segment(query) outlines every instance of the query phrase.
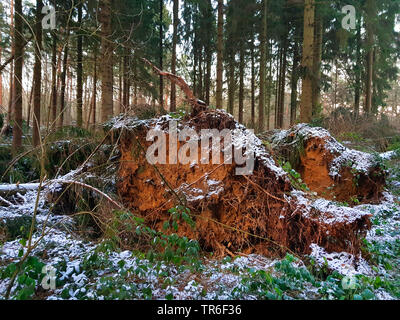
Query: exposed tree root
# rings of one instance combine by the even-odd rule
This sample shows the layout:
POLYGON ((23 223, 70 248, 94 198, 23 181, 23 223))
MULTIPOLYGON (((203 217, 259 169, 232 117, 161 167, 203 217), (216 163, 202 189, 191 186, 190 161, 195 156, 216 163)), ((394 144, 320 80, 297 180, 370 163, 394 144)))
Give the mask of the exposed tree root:
POLYGON ((346 202, 353 204, 373 202, 377 202, 381 196, 385 185, 386 172, 380 165, 378 160, 373 155, 349 149, 339 143, 325 130, 321 128, 312 128, 304 124, 300 124, 287 131, 279 131, 266 138, 272 143, 272 148, 276 155, 291 163, 292 167, 301 174, 303 180, 311 190, 318 193, 318 195, 328 199, 346 202))
MULTIPOLYGON (((161 231, 166 221, 173 221, 168 210, 178 203, 174 193, 186 199, 186 204, 190 209, 196 224, 195 230, 182 221, 179 225, 178 234, 198 240, 204 249, 213 251, 218 255, 224 255, 236 252, 249 253, 256 252, 271 256, 292 252, 296 254, 310 254, 310 244, 315 243, 329 251, 346 251, 352 253, 359 253, 361 239, 370 226, 369 215, 354 209, 338 206, 328 201, 320 199, 314 200, 307 194, 294 190, 287 175, 275 162, 259 140, 254 136, 252 148, 256 153, 254 174, 247 177, 234 175, 238 164, 196 164, 186 165, 178 164, 156 165, 157 170, 146 161, 145 152, 152 143, 146 141, 147 132, 155 127, 163 129, 167 138, 167 159, 169 155, 168 116, 143 122, 133 119, 121 119, 115 123, 113 131, 121 136, 119 146, 121 154, 119 173, 118 191, 123 203, 134 213, 142 216, 149 225, 161 231), (165 181, 174 191, 170 190, 165 181)), ((199 133, 201 129, 233 129, 249 133, 245 128, 234 121, 233 117, 222 111, 196 110, 191 115, 180 121, 178 131, 185 127, 193 128, 199 133)), ((184 143, 178 141, 178 150, 184 143)))

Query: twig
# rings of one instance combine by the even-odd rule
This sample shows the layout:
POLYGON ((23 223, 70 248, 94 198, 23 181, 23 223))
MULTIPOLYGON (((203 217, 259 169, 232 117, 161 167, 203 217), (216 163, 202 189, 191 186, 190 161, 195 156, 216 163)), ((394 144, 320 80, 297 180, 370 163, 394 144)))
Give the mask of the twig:
POLYGON ((111 203, 113 204, 120 209, 123 209, 123 206, 114 200, 103 192, 96 188, 87 184, 78 181, 68 180, 52 180, 52 182, 57 183, 64 184, 68 184, 77 185, 91 190, 94 191, 99 194, 105 198, 111 203))
MULTIPOLYGON (((15 57, 15 54, 12 54, 0 67, 0 73, 5 69, 7 65, 13 61, 15 57)), ((23 48, 34 38, 32 37, 31 37, 23 44, 23 48)))
POLYGON ((242 176, 245 178, 253 185, 260 189, 260 190, 273 199, 274 199, 281 202, 286 203, 287 203, 287 201, 283 199, 276 197, 273 195, 269 193, 259 185, 254 182, 247 177, 248 176, 242 176))

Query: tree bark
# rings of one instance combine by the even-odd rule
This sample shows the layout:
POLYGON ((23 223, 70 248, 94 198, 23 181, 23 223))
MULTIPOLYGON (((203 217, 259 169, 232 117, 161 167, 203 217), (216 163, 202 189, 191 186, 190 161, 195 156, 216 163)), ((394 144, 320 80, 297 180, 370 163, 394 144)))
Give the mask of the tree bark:
POLYGON ((300 121, 304 123, 309 123, 312 119, 312 82, 313 60, 314 27, 315 7, 315 0, 305 0, 304 17, 304 34, 303 45, 302 68, 304 73, 303 76, 302 91, 301 100, 300 117, 300 121))
POLYGON ((297 89, 299 76, 298 69, 300 61, 300 58, 298 42, 295 39, 293 51, 293 62, 291 80, 291 97, 290 118, 290 125, 294 125, 296 121, 297 111, 297 104, 298 94, 297 89))
POLYGON ((258 130, 263 133, 265 126, 264 127, 265 120, 264 116, 265 110, 265 105, 266 73, 266 56, 267 34, 267 9, 268 11, 267 4, 267 0, 263 0, 262 5, 262 19, 260 37, 260 86, 259 100, 258 115, 258 130))
POLYGON ((230 58, 229 64, 228 89, 228 114, 229 112, 232 116, 234 112, 235 90, 236 92, 235 72, 235 59, 233 55, 230 58))
POLYGON ((287 32, 283 40, 282 60, 281 64, 280 85, 280 90, 278 108, 277 120, 276 127, 280 129, 283 128, 284 122, 284 117, 285 97, 286 75, 287 61, 288 39, 287 41, 288 36, 287 32))
POLYGON ((92 120, 92 125, 95 126, 96 122, 96 113, 97 93, 97 45, 94 50, 94 67, 93 84, 92 103, 92 111, 91 118, 92 116, 91 122, 92 120))
MULTIPOLYGON (((179 0, 173 0, 173 34, 172 51, 171 68, 171 72, 176 75, 177 48, 178 38, 179 14, 179 0)), ((170 109, 171 113, 176 111, 176 85, 172 81, 171 86, 170 109)))
POLYGON ((14 113, 13 111, 14 119, 12 148, 12 151, 14 156, 18 154, 21 149, 22 145, 22 103, 23 89, 22 85, 23 81, 23 45, 24 41, 23 34, 23 21, 22 0, 15 0, 15 15, 14 19, 15 23, 15 40, 14 44, 15 48, 14 73, 14 85, 15 89, 14 106, 14 113))
POLYGON ((356 75, 355 84, 355 92, 354 111, 354 117, 357 118, 359 117, 360 109, 361 87, 361 72, 362 68, 361 47, 361 24, 359 21, 357 28, 357 35, 356 42, 357 40, 356 59, 356 64, 355 71, 356 75))
POLYGON ((68 27, 67 25, 65 42, 63 56, 63 63, 61 77, 60 99, 60 110, 59 123, 59 127, 62 128, 64 124, 64 119, 66 104, 66 84, 67 68, 69 49, 69 32, 70 34, 69 25, 68 27))
POLYGON ((251 127, 254 128, 255 128, 255 75, 255 61, 254 42, 254 33, 253 35, 251 47, 251 127))
POLYGON ((313 65, 313 98, 312 96, 313 114, 314 116, 318 116, 318 114, 323 110, 320 110, 321 106, 320 107, 321 101, 321 70, 322 52, 323 30, 323 19, 320 12, 319 14, 316 10, 317 19, 316 17, 315 27, 314 48, 313 47, 314 52, 313 65))
MULTIPOLYGON (((33 124, 33 135, 32 139, 34 147, 37 147, 40 143, 41 136, 40 138, 41 100, 41 85, 42 63, 42 16, 43 0, 36 0, 36 10, 35 43, 35 60, 33 81, 34 83, 34 91, 33 124)), ((28 117, 28 126, 29 124, 29 115, 28 117)))
POLYGON ((373 79, 374 67, 373 63, 374 39, 374 22, 376 9, 376 5, 375 0, 366 0, 366 26, 367 40, 366 38, 367 45, 366 68, 366 72, 365 97, 366 95, 365 101, 364 112, 368 117, 371 113, 372 108, 373 90, 373 79))
POLYGON ((99 3, 100 15, 99 19, 102 25, 101 29, 102 39, 101 37, 102 53, 101 75, 102 85, 102 98, 101 117, 101 121, 104 122, 108 121, 113 114, 113 45, 110 38, 112 33, 111 18, 111 10, 112 0, 100 0, 99 3))
POLYGON ((240 76, 239 91, 239 115, 238 120, 239 118, 239 123, 243 124, 244 118, 243 119, 244 105, 244 87, 245 59, 245 54, 244 41, 240 41, 242 42, 240 46, 240 59, 239 72, 240 76))
MULTIPOLYGON (((83 127, 83 110, 82 112, 83 106, 83 60, 82 62, 83 54, 83 38, 81 30, 79 28, 78 32, 77 43, 77 126, 81 128, 83 127)), ((82 2, 78 2, 78 25, 81 29, 82 19, 82 2)))
POLYGON ((224 0, 218 0, 218 25, 217 29, 218 34, 217 41, 217 73, 216 104, 216 108, 223 109, 223 41, 224 9, 224 0))
POLYGON ((9 90, 9 97, 7 113, 5 120, 4 118, 4 123, 0 133, 0 135, 4 135, 10 126, 12 117, 13 106, 14 92, 14 61, 13 61, 15 57, 15 47, 14 42, 15 42, 14 19, 14 0, 11 0, 10 17, 11 22, 10 25, 10 35, 12 43, 11 46, 11 57, 13 57, 13 59, 9 61, 12 62, 10 67, 9 90))
MULTIPOLYGON (((51 129, 54 129, 56 124, 57 114, 57 34, 55 30, 53 30, 52 33, 52 85, 51 102, 50 109, 52 111, 48 114, 51 114, 51 129)), ((56 1, 53 1, 53 5, 55 9, 56 7, 56 1)))
POLYGON ((129 106, 130 102, 130 84, 129 77, 130 79, 129 59, 129 51, 130 50, 126 49, 125 54, 123 58, 123 67, 124 71, 123 76, 123 91, 122 110, 119 111, 122 113, 126 112, 129 106))
MULTIPOLYGON (((0 112, 3 113, 2 107, 3 109, 3 80, 1 72, 0 74, 0 112)), ((0 64, 1 66, 2 56, 2 48, 0 45, 0 64)), ((1 34, 0 33, 0 43, 2 40, 1 34)))
MULTIPOLYGON (((163 0, 159 0, 160 7, 159 10, 159 16, 160 14, 159 21, 159 48, 160 52, 159 59, 160 69, 163 70, 163 4, 164 6, 163 0)), ((160 93, 160 109, 164 111, 164 89, 163 78, 161 75, 160 77, 159 89, 160 93)))

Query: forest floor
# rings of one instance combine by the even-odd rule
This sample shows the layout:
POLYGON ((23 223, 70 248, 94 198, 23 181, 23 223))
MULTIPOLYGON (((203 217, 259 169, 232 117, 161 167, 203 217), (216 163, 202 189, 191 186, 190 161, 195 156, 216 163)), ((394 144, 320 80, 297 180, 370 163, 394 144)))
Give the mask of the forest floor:
MULTIPOLYGON (((197 242, 173 235, 162 237, 154 233, 154 242, 164 241, 176 249, 159 254, 152 250, 121 250, 111 239, 91 240, 79 231, 80 220, 72 216, 55 215, 51 211, 51 205, 46 201, 48 187, 39 192, 32 190, 18 196, 19 201, 8 206, 0 206, 0 228, 8 228, 8 234, 13 233, 12 238, 0 239, 0 299, 4 298, 12 276, 16 269, 21 268, 11 291, 10 299, 165 299, 169 300, 202 299, 216 300, 245 299, 352 299, 360 300, 381 299, 385 300, 400 299, 400 187, 399 182, 400 158, 387 160, 388 152, 380 156, 388 164, 389 180, 383 199, 378 204, 358 205, 353 208, 372 214, 372 226, 363 242, 362 256, 354 256, 346 252, 328 253, 322 248, 313 243, 311 254, 300 258, 289 254, 284 259, 273 259, 260 255, 239 254, 235 257, 213 258, 212 254, 201 251, 197 242), (30 228, 36 203, 38 207, 32 243, 36 245, 22 265, 17 264, 27 251, 26 235, 30 228), (42 287, 44 266, 52 266, 55 271, 55 289, 46 290, 42 287)), ((135 232, 139 235, 153 232, 138 221, 135 232)))

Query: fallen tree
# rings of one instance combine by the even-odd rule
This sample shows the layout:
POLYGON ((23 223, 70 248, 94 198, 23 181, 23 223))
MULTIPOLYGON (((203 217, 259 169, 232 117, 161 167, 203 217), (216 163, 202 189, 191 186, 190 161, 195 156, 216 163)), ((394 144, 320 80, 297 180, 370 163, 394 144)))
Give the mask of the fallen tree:
POLYGON ((37 183, 29 183, 27 184, 0 184, 0 196, 6 198, 10 196, 16 195, 18 193, 23 195, 30 191, 38 190, 41 184, 37 183))
MULTIPOLYGON (((252 175, 246 176, 236 175, 237 163, 223 164, 224 152, 219 153, 221 164, 202 164, 199 156, 197 163, 153 165, 146 160, 146 152, 153 143, 146 140, 150 129, 161 130, 166 136, 166 153, 168 157, 173 152, 169 147, 171 138, 169 127, 171 120, 177 120, 168 116, 150 120, 140 120, 133 118, 115 118, 111 124, 114 136, 118 136, 121 156, 118 177, 117 189, 123 203, 134 213, 142 216, 149 225, 159 230, 173 221, 170 209, 182 204, 190 209, 191 215, 196 224, 195 229, 182 221, 177 231, 179 235, 198 240, 204 249, 214 251, 218 255, 223 255, 231 252, 258 253, 269 255, 281 254, 288 251, 298 254, 310 253, 310 244, 317 244, 329 251, 359 253, 361 239, 370 226, 369 215, 355 209, 343 207, 324 199, 314 199, 309 195, 294 189, 286 172, 278 166, 264 146, 261 140, 243 126, 237 123, 232 116, 222 111, 206 110, 194 110, 191 114, 179 119, 177 134, 186 129, 190 129, 200 134, 202 129, 233 130, 232 149, 241 144, 248 146, 246 152, 254 153, 254 170, 252 175)), ((183 148, 186 142, 178 142, 178 149, 183 148)))
POLYGON ((270 142, 273 151, 277 157, 290 162, 292 167, 299 172, 303 180, 312 191, 325 198, 355 204, 361 203, 376 202, 380 199, 385 186, 386 173, 378 156, 346 148, 330 135, 327 130, 320 128, 313 128, 305 124, 300 124, 288 130, 278 131, 265 138, 270 142))
MULTIPOLYGON (((270 255, 275 255, 290 252, 297 254, 307 254, 311 252, 311 244, 317 244, 328 251, 360 253, 361 240, 371 226, 368 213, 338 205, 323 199, 313 199, 311 195, 295 190, 286 172, 278 166, 259 138, 224 111, 208 109, 202 101, 196 99, 189 87, 182 78, 158 69, 148 61, 144 60, 159 75, 166 77, 180 86, 192 108, 192 113, 183 117, 171 116, 164 116, 157 119, 143 120, 127 117, 120 117, 112 120, 107 126, 118 140, 119 151, 121 155, 118 173, 117 191, 123 203, 134 213, 141 216, 152 227, 161 230, 175 222, 172 232, 198 240, 204 249, 213 251, 219 256, 236 252, 250 253, 254 252, 270 255), (184 139, 175 140, 181 133, 189 131, 200 136, 203 129, 223 131, 229 130, 232 134, 231 139, 224 138, 219 141, 220 152, 208 150, 208 156, 221 161, 211 162, 202 162, 204 155, 202 147, 195 146, 184 139), (165 145, 158 150, 158 154, 165 152, 165 158, 169 158, 170 162, 160 164, 150 163, 146 153, 152 146, 148 134, 152 131, 160 132, 159 141, 165 145), (251 155, 254 162, 250 175, 237 175, 237 169, 242 164, 226 155, 239 148, 241 153, 244 146, 246 156, 251 155), (189 208, 191 217, 195 223, 195 227, 184 218, 178 226, 174 209, 177 205, 189 208), (197 158, 186 163, 176 162, 176 153, 182 146, 186 156, 188 150, 197 154, 197 158), (171 121, 179 121, 174 130, 170 130, 171 121)), ((187 211, 177 216, 183 218, 187 211)))

